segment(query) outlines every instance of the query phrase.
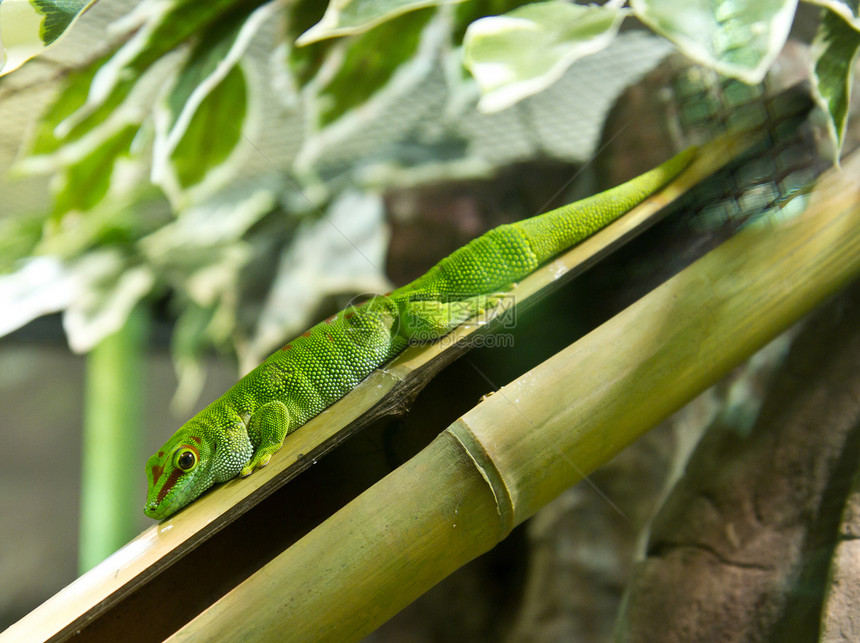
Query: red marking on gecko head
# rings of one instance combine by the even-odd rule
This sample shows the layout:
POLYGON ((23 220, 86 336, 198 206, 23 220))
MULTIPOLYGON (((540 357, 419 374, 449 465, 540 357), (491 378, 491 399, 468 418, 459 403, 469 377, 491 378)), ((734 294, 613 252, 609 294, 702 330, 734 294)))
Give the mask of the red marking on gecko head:
POLYGON ((164 486, 160 491, 156 499, 156 504, 160 504, 175 484, 178 479, 184 472, 180 469, 176 468, 171 473, 164 486))
POLYGON ((200 437, 191 435, 190 438, 199 444, 202 444, 202 440, 200 437))
POLYGON ((330 334, 326 334, 326 338, 331 342, 333 342, 335 341, 331 335, 330 334))
POLYGON ((345 319, 349 319, 354 316, 354 313, 352 312, 347 312, 349 313, 345 313, 344 316, 345 319))
POLYGON ((288 344, 281 348, 282 351, 285 351, 291 348, 291 344, 288 344))
POLYGON ((158 459, 159 458, 163 457, 164 453, 163 451, 159 451, 157 455, 158 459))
POLYGON ((309 337, 311 334, 311 330, 310 330, 303 332, 301 336, 304 337, 309 337))
POLYGON ((329 324, 331 324, 336 317, 337 317, 337 314, 336 314, 324 320, 324 323, 329 324))
MULTIPOLYGON (((153 481, 153 485, 157 484, 157 483, 161 476, 164 470, 163 466, 159 465, 152 466, 153 481)), ((161 456, 163 452, 159 452, 159 457, 161 456)))

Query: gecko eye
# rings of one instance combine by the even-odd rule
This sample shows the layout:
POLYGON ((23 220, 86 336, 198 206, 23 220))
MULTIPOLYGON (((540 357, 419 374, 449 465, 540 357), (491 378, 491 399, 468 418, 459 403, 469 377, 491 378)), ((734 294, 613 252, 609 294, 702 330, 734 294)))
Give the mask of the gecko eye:
POLYGON ((178 452, 175 462, 177 467, 183 471, 190 471, 197 463, 197 453, 192 449, 186 448, 178 452))

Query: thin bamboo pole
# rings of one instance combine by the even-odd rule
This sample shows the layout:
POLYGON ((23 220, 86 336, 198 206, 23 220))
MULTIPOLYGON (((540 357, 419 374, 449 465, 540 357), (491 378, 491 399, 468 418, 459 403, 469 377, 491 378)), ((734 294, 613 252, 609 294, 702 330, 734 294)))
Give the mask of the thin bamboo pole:
POLYGON ((515 526, 711 384, 860 273, 860 195, 854 179, 860 172, 860 155, 845 164, 845 173, 833 172, 818 190, 820 198, 799 218, 778 225, 749 227, 599 328, 496 393, 452 425, 416 457, 378 483, 234 589, 174 635, 173 640, 326 640, 349 641, 367 634, 459 566, 492 547, 515 526))

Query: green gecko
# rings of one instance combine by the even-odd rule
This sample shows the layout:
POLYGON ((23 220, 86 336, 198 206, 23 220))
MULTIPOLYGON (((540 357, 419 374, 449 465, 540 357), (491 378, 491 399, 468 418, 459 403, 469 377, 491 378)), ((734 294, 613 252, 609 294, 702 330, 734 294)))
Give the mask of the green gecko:
POLYGON ((448 256, 416 280, 388 294, 351 307, 318 324, 276 352, 177 430, 146 464, 148 491, 144 512, 152 518, 163 519, 190 503, 215 483, 246 475, 268 463, 287 435, 345 395, 374 370, 395 357, 411 343, 433 341, 499 302, 500 294, 548 260, 596 232, 663 187, 690 163, 696 152, 692 147, 644 174, 610 190, 523 221, 494 228, 448 256))

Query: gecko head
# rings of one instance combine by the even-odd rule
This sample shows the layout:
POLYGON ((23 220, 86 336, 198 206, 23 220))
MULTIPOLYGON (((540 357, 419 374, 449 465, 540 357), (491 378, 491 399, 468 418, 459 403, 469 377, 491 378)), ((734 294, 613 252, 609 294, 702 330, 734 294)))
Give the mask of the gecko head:
POLYGON ((211 462, 214 448, 187 424, 178 431, 147 461, 146 470, 148 484, 147 499, 143 511, 149 517, 160 520, 174 513, 199 496, 214 483, 213 468, 211 462))

